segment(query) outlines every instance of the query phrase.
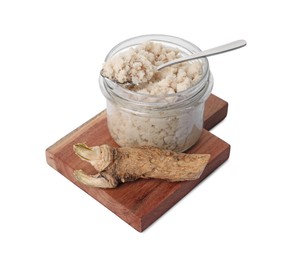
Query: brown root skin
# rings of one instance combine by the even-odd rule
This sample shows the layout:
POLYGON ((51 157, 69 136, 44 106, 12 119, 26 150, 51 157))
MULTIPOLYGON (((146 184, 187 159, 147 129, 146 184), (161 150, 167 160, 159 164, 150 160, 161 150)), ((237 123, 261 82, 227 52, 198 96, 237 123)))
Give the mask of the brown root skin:
POLYGON ((88 175, 81 170, 74 172, 75 177, 82 183, 93 187, 108 188, 114 188, 120 183, 136 180, 140 178, 157 178, 173 182, 178 181, 194 180, 199 178, 204 170, 209 160, 210 156, 209 154, 192 154, 178 153, 168 150, 164 150, 154 147, 143 147, 133 148, 127 147, 115 148, 105 145, 90 147, 83 144, 77 144, 73 146, 75 152, 81 159, 91 163, 98 172, 96 175, 88 175))
POLYGON ((114 188, 118 185, 118 181, 114 178, 111 176, 99 173, 94 175, 89 175, 82 170, 75 170, 73 173, 75 177, 77 180, 85 185, 92 187, 105 188, 114 188))

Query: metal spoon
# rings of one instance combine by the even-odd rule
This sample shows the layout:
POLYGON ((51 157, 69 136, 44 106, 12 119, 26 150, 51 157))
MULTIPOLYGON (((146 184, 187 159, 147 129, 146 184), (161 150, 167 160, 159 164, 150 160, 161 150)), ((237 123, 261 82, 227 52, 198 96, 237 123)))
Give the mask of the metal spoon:
MULTIPOLYGON (((226 44, 213 48, 203 51, 198 52, 191 55, 182 57, 178 59, 165 63, 156 67, 155 66, 155 71, 158 71, 168 66, 170 66, 183 62, 210 56, 219 54, 237 49, 243 47, 247 44, 245 40, 239 40, 226 44)), ((136 85, 131 82, 124 82, 122 83, 115 80, 112 80, 103 75, 103 70, 101 70, 100 75, 105 78, 118 84, 125 85, 125 87, 136 85)))
POLYGON ((247 44, 245 40, 239 40, 226 44, 210 49, 193 54, 189 56, 185 56, 180 58, 163 64, 156 67, 157 72, 158 71, 168 66, 169 66, 183 62, 204 57, 206 57, 214 55, 219 54, 237 49, 243 47, 247 44))

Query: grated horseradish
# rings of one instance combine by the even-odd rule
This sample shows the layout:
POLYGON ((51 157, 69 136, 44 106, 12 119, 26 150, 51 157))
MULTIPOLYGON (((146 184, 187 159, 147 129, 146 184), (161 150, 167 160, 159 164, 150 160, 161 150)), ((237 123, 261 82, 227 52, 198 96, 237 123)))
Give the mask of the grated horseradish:
POLYGON ((202 66, 199 61, 185 62, 164 68, 159 71, 156 71, 155 67, 176 59, 181 57, 178 49, 165 46, 162 44, 154 42, 146 42, 134 48, 131 48, 115 56, 113 56, 104 63, 103 68, 103 74, 110 79, 115 80, 120 83, 132 82, 135 86, 129 89, 136 92, 150 95, 161 96, 174 93, 177 93, 193 86, 198 82, 202 74, 202 66))

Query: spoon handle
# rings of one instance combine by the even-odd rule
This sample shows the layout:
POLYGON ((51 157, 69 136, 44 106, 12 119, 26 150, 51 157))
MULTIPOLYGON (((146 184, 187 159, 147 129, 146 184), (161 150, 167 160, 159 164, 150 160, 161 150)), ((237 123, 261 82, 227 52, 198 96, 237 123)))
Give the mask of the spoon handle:
POLYGON ((247 44, 245 40, 239 40, 226 44, 210 49, 203 51, 187 56, 182 57, 178 59, 165 63, 157 67, 157 70, 160 70, 166 67, 186 61, 187 61, 204 57, 206 57, 214 55, 219 54, 237 49, 243 47, 247 44))

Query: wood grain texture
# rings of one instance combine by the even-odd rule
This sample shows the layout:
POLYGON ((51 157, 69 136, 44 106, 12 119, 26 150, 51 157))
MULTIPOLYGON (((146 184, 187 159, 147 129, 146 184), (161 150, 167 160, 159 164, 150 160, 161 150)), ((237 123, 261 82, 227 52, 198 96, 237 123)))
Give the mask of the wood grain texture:
POLYGON ((209 98, 207 100, 205 105, 204 118, 204 127, 207 131, 211 129, 226 117, 228 110, 228 104, 227 102, 212 94, 211 94, 209 98))
MULTIPOLYGON (((114 146, 118 146, 112 139, 108 131, 106 120, 106 112, 103 111, 61 139, 46 150, 46 158, 49 165, 62 174, 69 180, 86 192, 113 212, 127 223, 140 232, 141 232, 149 226, 188 193, 198 184, 210 174, 225 161, 228 159, 230 152, 230 145, 212 134, 208 131, 204 130, 198 143, 186 152, 188 153, 207 153, 211 154, 210 160, 201 177, 197 181, 192 181, 172 183, 160 180, 140 180, 133 182, 123 184, 114 189, 100 189, 88 187, 78 182, 72 174, 75 169, 82 169, 90 174, 95 171, 92 166, 79 159, 74 153, 73 148, 73 144, 78 143, 85 143, 90 146, 99 145, 105 143, 114 146)), ((205 129, 209 129, 225 118, 227 111, 228 103, 217 97, 211 94, 205 105, 204 122, 205 129)))

